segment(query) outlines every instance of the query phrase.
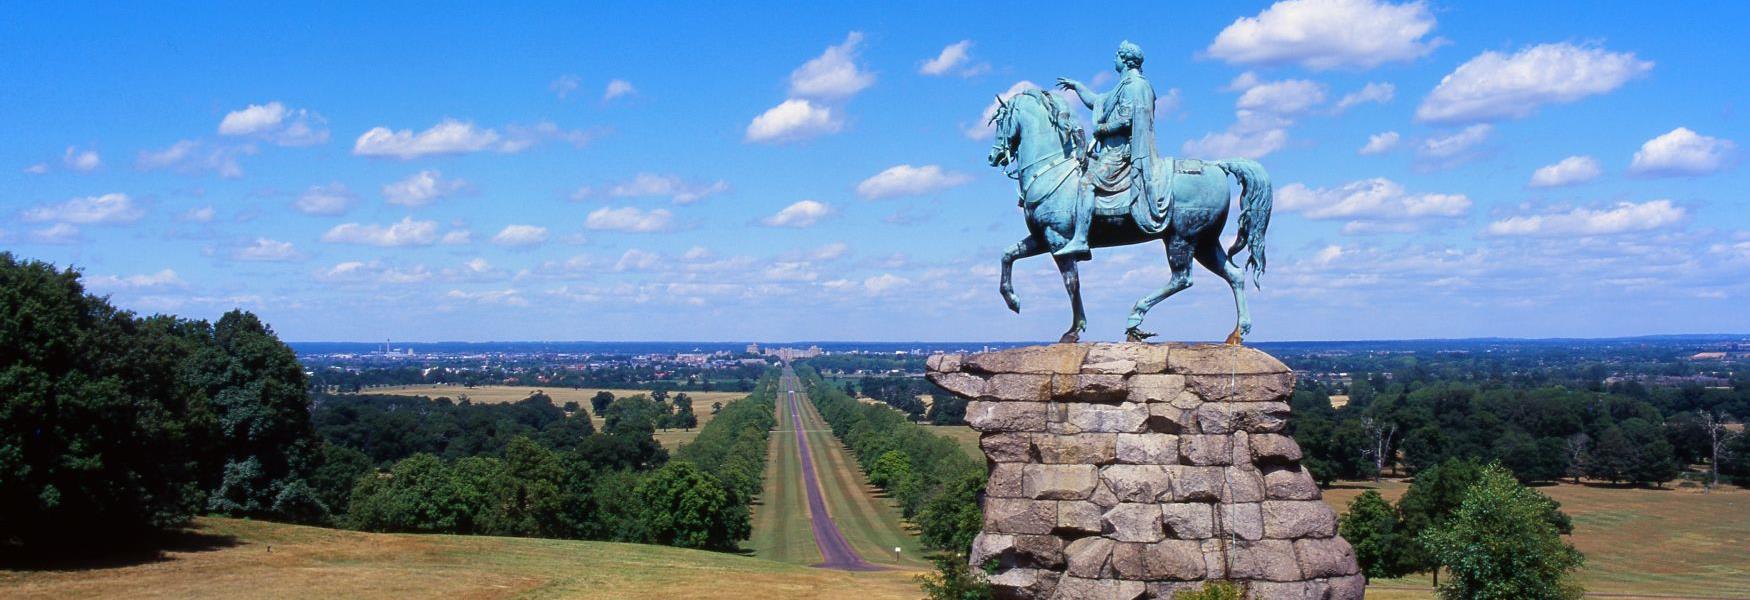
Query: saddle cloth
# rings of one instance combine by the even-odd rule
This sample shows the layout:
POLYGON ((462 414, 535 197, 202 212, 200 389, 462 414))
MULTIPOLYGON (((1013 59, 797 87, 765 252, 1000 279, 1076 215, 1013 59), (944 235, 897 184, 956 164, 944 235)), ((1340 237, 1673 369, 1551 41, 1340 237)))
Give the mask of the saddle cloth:
MULTIPOLYGON (((1200 159, 1176 159, 1172 157, 1159 157, 1160 162, 1171 166, 1166 177, 1160 179, 1163 189, 1155 191, 1163 196, 1161 204, 1165 206, 1170 205, 1173 179, 1176 174, 1202 174, 1205 165, 1200 159)), ((1134 187, 1121 193, 1106 195, 1095 194, 1094 214, 1101 216, 1122 216, 1130 213, 1135 201, 1134 187)))

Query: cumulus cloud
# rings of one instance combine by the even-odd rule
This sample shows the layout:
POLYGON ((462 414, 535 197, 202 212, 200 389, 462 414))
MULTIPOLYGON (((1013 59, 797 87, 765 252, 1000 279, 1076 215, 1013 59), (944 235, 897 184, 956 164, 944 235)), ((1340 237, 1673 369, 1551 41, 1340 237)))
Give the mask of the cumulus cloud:
POLYGON ((543 122, 530 126, 515 125, 507 126, 504 135, 494 129, 477 127, 473 123, 447 118, 430 128, 417 133, 409 129, 395 130, 380 126, 368 130, 356 140, 352 154, 363 156, 383 156, 407 159, 425 156, 457 154, 486 151, 509 153, 521 152, 545 140, 560 140, 579 147, 586 145, 596 137, 594 133, 577 130, 565 130, 550 122, 543 122))
POLYGON ((102 275, 83 278, 87 288, 103 291, 113 291, 132 290, 184 286, 185 283, 174 270, 166 268, 155 273, 130 275, 131 276, 102 275))
POLYGON ((751 142, 779 142, 799 140, 840 131, 843 126, 842 120, 831 107, 815 104, 806 99, 793 99, 785 101, 754 118, 746 129, 745 140, 751 142))
POLYGON ((354 203, 356 196, 343 184, 337 182, 326 185, 311 186, 292 204, 295 209, 307 215, 331 216, 345 213, 354 203))
POLYGON ((30 233, 30 238, 33 242, 45 244, 69 244, 79 240, 79 229, 75 226, 64 222, 51 224, 46 227, 35 229, 30 233))
POLYGON ((862 181, 857 187, 857 194, 864 199, 876 199, 900 196, 913 196, 930 194, 961 185, 971 180, 969 175, 945 170, 937 165, 914 166, 909 164, 902 164, 887 169, 862 181))
POLYGON ((473 291, 466 291, 453 289, 445 294, 446 298, 480 304, 489 305, 500 305, 520 307, 524 307, 529 305, 528 301, 522 297, 520 290, 512 289, 473 291))
POLYGON ((1601 209, 1575 208, 1565 212, 1507 217, 1490 223, 1485 230, 1486 235, 1497 236, 1589 236, 1653 230, 1679 224, 1686 215, 1686 210, 1665 198, 1641 203, 1621 202, 1612 207, 1601 209))
POLYGON ((1314 70, 1341 68, 1372 68, 1388 62, 1407 62, 1426 55, 1445 40, 1427 37, 1437 22, 1424 2, 1396 4, 1374 0, 1285 0, 1274 4, 1256 16, 1240 18, 1221 31, 1206 50, 1207 54, 1230 63, 1265 64, 1298 64, 1314 70))
POLYGON ((1373 178, 1351 182, 1334 188, 1312 188, 1296 182, 1277 190, 1277 206, 1285 211, 1298 213, 1306 218, 1316 220, 1347 220, 1344 233, 1359 233, 1414 230, 1419 220, 1459 218, 1467 215, 1473 203, 1465 195, 1429 193, 1409 194, 1401 184, 1383 178, 1373 178))
POLYGON ((224 178, 237 178, 244 174, 238 160, 239 156, 254 155, 257 151, 254 145, 231 146, 205 143, 193 140, 183 140, 161 150, 147 150, 140 152, 136 160, 137 167, 147 171, 165 169, 190 174, 212 172, 224 178))
POLYGON ((416 221, 409 217, 404 217, 401 221, 387 225, 352 223, 346 223, 334 226, 321 237, 323 242, 388 247, 431 245, 439 240, 438 225, 435 221, 416 221))
POLYGON ((47 163, 37 163, 25 167, 22 171, 27 174, 38 175, 46 174, 49 170, 49 167, 47 163))
POLYGON ((635 207, 603 207, 588 213, 585 224, 587 229, 641 233, 659 232, 669 230, 673 224, 673 213, 665 209, 642 210, 635 207))
POLYGON ((549 90, 553 93, 561 100, 567 99, 569 95, 575 92, 581 86, 581 80, 578 76, 571 74, 566 74, 557 78, 549 84, 549 90))
POLYGON ((472 242, 471 231, 464 229, 457 229, 445 233, 440 240, 440 243, 444 245, 465 245, 472 242))
POLYGON ((296 260, 302 256, 292 243, 262 237, 256 239, 253 244, 240 248, 233 254, 233 258, 240 261, 263 262, 282 262, 296 260))
POLYGON ((544 227, 529 225, 512 224, 507 226, 492 238, 492 243, 503 246, 512 247, 527 247, 534 246, 544 243, 548 238, 548 230, 544 227))
POLYGON ((1360 90, 1347 94, 1337 103, 1335 110, 1340 113, 1360 104, 1373 103, 1383 104, 1391 101, 1395 96, 1395 87, 1392 83, 1370 82, 1360 90))
POLYGON ((1387 152, 1395 148, 1398 144, 1400 140, 1400 135, 1394 131, 1389 131, 1376 134, 1370 135, 1368 141, 1362 148, 1358 150, 1358 154, 1363 155, 1375 155, 1387 152))
POLYGON ((1321 84, 1307 80, 1262 81, 1251 71, 1237 77, 1227 86, 1228 90, 1241 92, 1236 102, 1235 122, 1224 131, 1210 133, 1199 139, 1186 141, 1183 147, 1184 153, 1191 156, 1260 158, 1286 146, 1289 137, 1286 129, 1299 116, 1325 101, 1325 90, 1321 84))
POLYGON ((871 294, 881 294, 912 283, 909 279, 889 273, 884 273, 863 279, 863 288, 871 294))
POLYGON ((808 61, 790 74, 790 96, 795 97, 805 97, 821 99, 838 99, 847 98, 874 84, 874 75, 859 67, 856 63, 858 49, 864 37, 861 32, 851 31, 841 44, 830 46, 819 56, 808 61))
POLYGON ((936 57, 923 61, 919 68, 919 74, 934 76, 942 76, 952 74, 969 77, 989 70, 989 65, 984 63, 970 64, 970 49, 973 44, 972 40, 963 40, 944 47, 936 57))
POLYGON ((395 267, 386 265, 379 261, 374 260, 369 262, 357 261, 342 262, 316 273, 316 278, 321 281, 337 283, 376 282, 391 284, 404 284, 421 283, 433 279, 433 273, 425 265, 414 265, 410 267, 395 267))
POLYGON ((1270 128, 1257 131, 1247 131, 1243 129, 1235 129, 1207 134, 1199 139, 1186 141, 1183 146, 1183 151, 1186 156, 1195 156, 1209 158, 1224 158, 1233 157, 1258 158, 1265 156, 1286 146, 1288 138, 1286 130, 1279 128, 1270 128))
POLYGON ((438 199, 468 189, 468 184, 465 180, 454 178, 445 179, 439 170, 423 170, 409 176, 405 179, 384 185, 380 190, 388 203, 411 207, 424 206, 438 199))
POLYGON ((1417 121, 1433 123, 1464 123, 1528 117, 1543 105, 1572 102, 1585 97, 1609 92, 1650 71, 1654 66, 1652 62, 1641 60, 1632 53, 1613 53, 1599 47, 1559 43, 1533 46, 1508 55, 1489 50, 1468 61, 1446 76, 1423 101, 1416 111, 1417 121))
POLYGON ((765 225, 775 227, 805 228, 813 225, 830 213, 830 207, 823 203, 812 200, 801 200, 786 207, 775 214, 767 217, 762 220, 765 225))
POLYGON ((1282 80, 1270 82, 1262 82, 1246 88, 1236 101, 1236 109, 1243 111, 1255 111, 1266 114, 1286 117, 1298 115, 1319 104, 1324 103, 1326 91, 1323 85, 1309 80, 1282 80))
POLYGON ((215 209, 211 206, 200 207, 192 208, 182 214, 181 219, 188 222, 199 223, 208 223, 213 221, 216 215, 215 209))
MULTIPOLYGON (((73 146, 69 146, 63 156, 63 164, 68 168, 76 171, 87 172, 94 170, 100 167, 102 163, 99 153, 93 150, 80 150, 73 146)), ((46 164, 44 169, 46 173, 46 164)))
POLYGON ((319 115, 304 109, 291 109, 276 100, 262 105, 251 104, 242 109, 229 112, 222 120, 218 129, 219 134, 226 136, 238 136, 256 139, 282 146, 306 146, 324 143, 329 139, 329 131, 326 127, 326 121, 319 115))
POLYGON ((709 183, 689 182, 676 175, 665 175, 650 173, 639 173, 631 180, 616 184, 609 188, 608 193, 615 197, 640 197, 657 196, 670 197, 675 204, 689 204, 713 195, 728 191, 730 187, 726 181, 720 180, 709 183))
POLYGON ((661 256, 651 252, 636 248, 626 250, 614 266, 614 271, 640 271, 649 270, 661 263, 661 256))
POLYGON ((1591 181, 1601 175, 1602 170, 1597 160, 1590 156, 1570 156, 1556 163, 1539 168, 1532 175, 1529 186, 1536 188, 1558 187, 1591 181))
POLYGON ((629 82, 622 79, 613 79, 606 84, 602 99, 603 103, 621 97, 636 94, 636 88, 629 82))
POLYGON ((76 197, 63 202, 44 205, 24 211, 23 215, 24 221, 37 222, 51 221, 74 224, 120 224, 136 222, 144 216, 145 210, 134 202, 126 193, 109 193, 98 196, 76 197))
POLYGON ((1485 123, 1472 125, 1448 135, 1431 137, 1423 140, 1416 151, 1422 167, 1436 169, 1449 168, 1469 161, 1481 155, 1481 147, 1492 135, 1494 126, 1485 123))
POLYGON ((1729 140, 1702 135, 1685 127, 1678 127, 1672 131, 1649 140, 1634 154, 1629 171, 1638 175, 1655 176, 1704 175, 1719 171, 1727 166, 1735 144, 1729 140))

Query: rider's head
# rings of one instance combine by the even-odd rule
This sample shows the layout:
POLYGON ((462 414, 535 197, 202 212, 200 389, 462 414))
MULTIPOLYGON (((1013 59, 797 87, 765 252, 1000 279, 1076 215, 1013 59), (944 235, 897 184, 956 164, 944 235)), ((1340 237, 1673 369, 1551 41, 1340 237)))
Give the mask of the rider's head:
POLYGON ((1114 64, 1115 70, 1121 73, 1130 68, 1140 69, 1144 60, 1144 55, 1142 49, 1132 42, 1126 40, 1121 42, 1117 50, 1114 64))

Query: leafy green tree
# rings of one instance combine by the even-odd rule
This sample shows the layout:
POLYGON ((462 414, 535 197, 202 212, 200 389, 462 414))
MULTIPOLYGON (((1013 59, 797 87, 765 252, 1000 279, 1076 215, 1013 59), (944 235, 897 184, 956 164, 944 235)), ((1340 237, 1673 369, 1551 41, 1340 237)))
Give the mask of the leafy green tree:
POLYGON ((1640 484, 1650 484, 1661 487, 1664 483, 1676 477, 1682 470, 1677 462, 1673 448, 1661 430, 1646 420, 1635 418, 1622 422, 1621 428, 1627 440, 1634 450, 1627 475, 1630 481, 1640 484))
POLYGON ((1415 538, 1407 535, 1395 509, 1377 491, 1369 490, 1354 498, 1340 520, 1340 533, 1354 548, 1358 562, 1368 578, 1392 578, 1405 576, 1416 571, 1417 566, 1412 560, 1415 556, 1415 538))
POLYGON ((448 533, 457 532, 465 506, 462 498, 456 489, 449 466, 435 456, 421 453, 400 461, 384 476, 360 478, 352 493, 348 519, 353 527, 368 531, 448 533))
POLYGON ((666 413, 663 405, 643 395, 637 395, 617 399, 610 404, 604 414, 604 431, 614 435, 647 436, 654 432, 658 425, 658 419, 666 413))
POLYGON ((1615 483, 1629 480, 1635 465, 1636 449, 1620 427, 1612 426, 1602 431, 1590 450, 1585 470, 1588 477, 1605 480, 1615 483))
POLYGON ((912 476, 912 470, 909 458, 902 450, 892 450, 883 454, 876 460, 874 465, 868 472, 870 483, 879 487, 887 489, 912 476))
POLYGON ((1546 518, 1554 504, 1544 495, 1520 484, 1503 466, 1487 466, 1448 519, 1423 532, 1419 538, 1451 576, 1437 588, 1440 597, 1455 600, 1549 600, 1580 598, 1583 592, 1573 573, 1583 562, 1583 556, 1563 539, 1546 518))
POLYGON ((949 480, 936 495, 928 499, 916 517, 922 539, 931 548, 953 552, 967 553, 983 524, 983 513, 978 504, 978 497, 983 491, 987 479, 981 469, 964 471, 960 476, 949 480))
POLYGON ((358 450, 335 444, 324 443, 321 448, 317 465, 308 480, 318 499, 332 513, 341 513, 348 509, 353 488, 361 477, 375 471, 368 456, 358 450))
POLYGON ((564 537, 568 532, 562 517, 564 497, 561 492, 564 477, 559 457, 550 450, 525 437, 516 437, 507 448, 503 464, 503 477, 497 490, 494 503, 500 520, 489 527, 489 531, 506 535, 549 537, 564 537))
POLYGON ((732 503, 729 495, 714 477, 688 462, 676 461, 664 466, 639 485, 636 495, 641 506, 640 520, 652 542, 672 546, 720 550, 733 550, 739 540, 746 539, 751 532, 748 506, 732 503))
POLYGON ((615 400, 614 394, 605 390, 602 390, 595 393, 590 400, 594 414, 599 417, 605 416, 605 411, 615 400))
POLYGON ((285 486, 309 476, 315 464, 318 441, 310 419, 306 375, 294 352, 276 337, 272 330, 252 313, 235 310, 224 315, 212 327, 209 344, 194 359, 197 371, 184 377, 206 393, 219 425, 218 459, 223 466, 208 502, 208 510, 236 514, 270 514, 276 497, 285 486))
MULTIPOLYGON (((1420 540, 1420 535, 1444 522, 1460 505, 1468 488, 1481 477, 1482 464, 1469 460, 1450 459, 1417 473, 1409 488, 1398 503, 1398 511, 1401 516, 1404 536, 1420 540)), ((1408 545, 1403 554, 1405 562, 1416 571, 1435 571, 1440 565, 1420 542, 1408 545)))
POLYGON ((931 557, 936 569, 932 572, 918 575, 913 578, 922 586, 928 600, 987 600, 992 598, 992 591, 988 582, 988 574, 973 569, 968 563, 967 555, 963 553, 943 552, 931 557))

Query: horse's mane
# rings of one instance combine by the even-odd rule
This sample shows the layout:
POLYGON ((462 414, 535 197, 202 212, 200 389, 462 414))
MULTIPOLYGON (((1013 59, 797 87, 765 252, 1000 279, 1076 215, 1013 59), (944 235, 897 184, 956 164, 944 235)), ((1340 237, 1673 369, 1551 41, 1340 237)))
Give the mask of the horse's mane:
POLYGON ((1047 115, 1047 120, 1056 131, 1066 146, 1072 145, 1079 151, 1085 140, 1085 136, 1080 121, 1076 119, 1068 104, 1061 98, 1044 90, 1038 89, 1031 89, 1019 94, 1038 101, 1047 115))

